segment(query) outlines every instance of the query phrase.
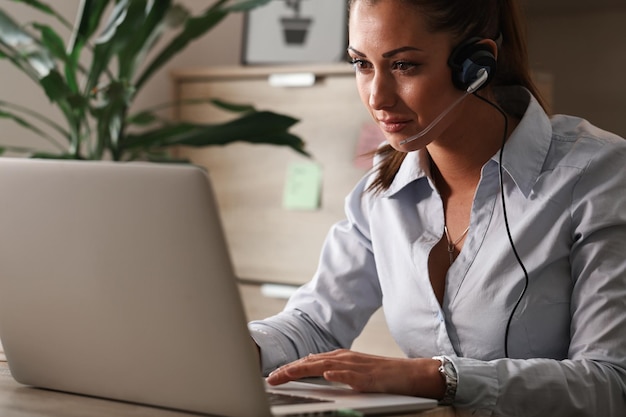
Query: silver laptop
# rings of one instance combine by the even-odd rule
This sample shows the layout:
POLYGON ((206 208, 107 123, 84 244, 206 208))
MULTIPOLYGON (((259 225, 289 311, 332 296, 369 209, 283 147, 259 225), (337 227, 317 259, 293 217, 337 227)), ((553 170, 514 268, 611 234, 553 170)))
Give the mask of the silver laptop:
POLYGON ((85 162, 0 158, 0 335, 13 377, 25 385, 205 414, 237 417, 311 415, 349 408, 369 414, 418 410, 437 406, 434 400, 377 394, 358 394, 341 387, 298 382, 271 389, 275 392, 321 398, 326 402, 270 406, 260 373, 257 353, 247 329, 246 319, 208 176, 196 166, 139 163, 85 162))

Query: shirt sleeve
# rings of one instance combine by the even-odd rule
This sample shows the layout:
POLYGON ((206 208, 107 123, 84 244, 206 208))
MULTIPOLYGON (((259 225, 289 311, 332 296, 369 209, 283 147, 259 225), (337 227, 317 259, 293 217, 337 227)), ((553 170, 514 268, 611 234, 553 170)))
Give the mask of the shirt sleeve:
POLYGON ((376 271, 376 267, 369 237, 367 216, 363 208, 365 204, 362 192, 367 183, 365 177, 346 199, 346 219, 334 225, 329 232, 323 246, 317 271, 311 281, 298 289, 292 296, 283 311, 277 315, 264 320, 254 321, 249 324, 251 335, 260 348, 263 373, 267 374, 277 367, 312 353, 318 353, 341 348, 349 348, 356 337, 360 334, 370 317, 381 305, 381 291, 376 271))
POLYGON ((458 388, 454 405, 475 410, 473 415, 484 416, 511 416, 522 415, 526 417, 539 416, 593 417, 597 416, 618 417, 626 414, 626 399, 623 397, 625 376, 623 368, 617 367, 605 362, 578 359, 559 361, 548 359, 500 359, 487 362, 469 358, 452 358, 458 373, 458 388))

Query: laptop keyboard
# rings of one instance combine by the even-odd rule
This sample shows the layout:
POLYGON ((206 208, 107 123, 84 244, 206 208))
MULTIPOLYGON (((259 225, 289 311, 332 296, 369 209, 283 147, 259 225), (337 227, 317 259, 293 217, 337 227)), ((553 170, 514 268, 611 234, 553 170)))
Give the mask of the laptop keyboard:
POLYGON ((304 404, 313 403, 327 403, 332 401, 309 397, 291 395, 279 393, 271 392, 267 392, 268 399, 271 406, 282 405, 304 404))

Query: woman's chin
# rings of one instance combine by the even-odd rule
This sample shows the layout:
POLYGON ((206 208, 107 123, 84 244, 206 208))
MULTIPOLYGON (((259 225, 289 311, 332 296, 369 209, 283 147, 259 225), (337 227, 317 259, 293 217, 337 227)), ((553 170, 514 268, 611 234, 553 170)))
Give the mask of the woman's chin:
POLYGON ((399 138, 388 138, 388 143, 397 151, 406 153, 416 151, 424 148, 432 141, 424 137, 403 143, 408 137, 401 137, 399 138))

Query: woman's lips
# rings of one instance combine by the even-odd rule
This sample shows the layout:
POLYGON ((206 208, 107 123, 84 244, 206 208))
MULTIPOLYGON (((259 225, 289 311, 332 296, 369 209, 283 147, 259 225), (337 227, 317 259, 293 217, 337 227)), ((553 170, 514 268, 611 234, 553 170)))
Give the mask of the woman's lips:
POLYGON ((403 130, 410 122, 406 120, 392 119, 385 119, 383 120, 379 120, 379 124, 382 130, 389 133, 397 133, 403 130))

